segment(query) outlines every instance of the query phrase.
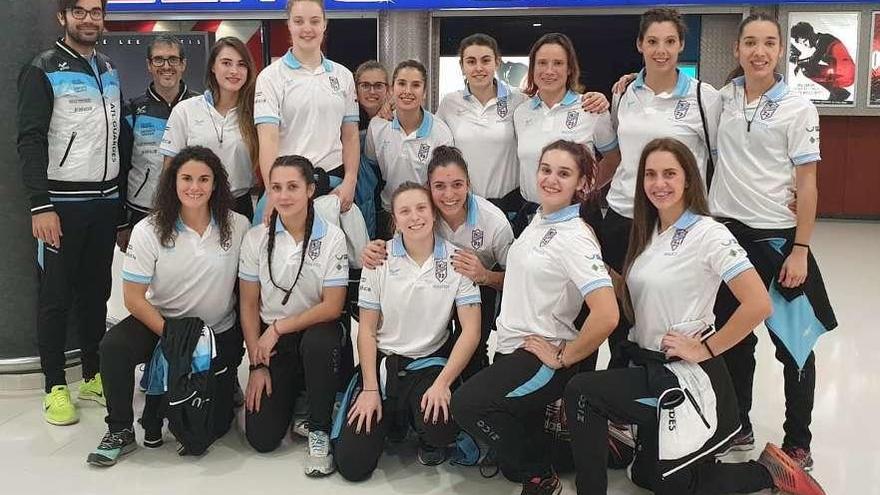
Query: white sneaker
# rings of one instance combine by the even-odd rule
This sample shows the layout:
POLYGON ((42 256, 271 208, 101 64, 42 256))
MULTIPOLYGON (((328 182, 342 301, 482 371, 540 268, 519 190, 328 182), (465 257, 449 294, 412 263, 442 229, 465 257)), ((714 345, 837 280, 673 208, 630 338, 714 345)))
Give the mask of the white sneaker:
POLYGON ((295 440, 297 436, 304 438, 309 438, 309 429, 308 420, 307 416, 301 416, 295 415, 292 420, 290 427, 291 438, 295 440))
POLYGON ((308 452, 304 470, 306 475, 312 477, 320 477, 332 474, 335 470, 333 456, 330 452, 330 441, 329 436, 326 432, 318 431, 311 431, 308 435, 308 452))

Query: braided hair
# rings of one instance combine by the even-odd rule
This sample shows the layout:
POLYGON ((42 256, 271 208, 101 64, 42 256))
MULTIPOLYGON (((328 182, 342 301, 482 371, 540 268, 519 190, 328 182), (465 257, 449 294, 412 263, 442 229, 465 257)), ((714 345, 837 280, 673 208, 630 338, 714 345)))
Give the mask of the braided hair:
MULTIPOLYGON (((303 238, 300 263, 293 283, 290 288, 283 288, 275 281, 272 266, 272 259, 276 238, 276 231, 275 226, 278 220, 279 214, 277 210, 272 213, 269 227, 267 247, 269 276, 271 283, 285 294, 281 305, 286 305, 301 275, 307 250, 308 250, 313 229, 315 216, 313 198, 309 196, 307 206, 307 213, 305 233, 303 238)), ((313 164, 306 158, 298 155, 279 156, 270 169, 269 176, 271 177, 272 171, 280 167, 291 167, 299 169, 307 186, 315 185, 315 176, 313 164)))

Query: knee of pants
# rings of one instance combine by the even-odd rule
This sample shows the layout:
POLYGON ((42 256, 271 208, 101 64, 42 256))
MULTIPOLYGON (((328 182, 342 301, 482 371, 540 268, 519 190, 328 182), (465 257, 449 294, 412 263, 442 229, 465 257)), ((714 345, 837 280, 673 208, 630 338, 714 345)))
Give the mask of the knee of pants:
POLYGON ((339 474, 347 481, 356 482, 364 481, 370 477, 378 464, 378 459, 369 459, 361 452, 354 451, 357 449, 346 448, 343 443, 338 443, 334 456, 339 474))
POLYGON ((247 441, 258 453, 268 453, 273 451, 278 448, 283 438, 283 433, 280 438, 271 435, 259 428, 253 428, 250 424, 246 427, 245 436, 247 441))
POLYGON ((452 416, 459 425, 469 425, 473 423, 474 419, 478 412, 486 407, 482 402, 478 400, 479 394, 474 394, 470 392, 470 388, 467 382, 454 392, 450 404, 450 411, 452 416))
POLYGON ((114 326, 104 334, 99 345, 99 351, 102 362, 109 361, 114 361, 120 359, 125 351, 125 341, 124 329, 114 326))

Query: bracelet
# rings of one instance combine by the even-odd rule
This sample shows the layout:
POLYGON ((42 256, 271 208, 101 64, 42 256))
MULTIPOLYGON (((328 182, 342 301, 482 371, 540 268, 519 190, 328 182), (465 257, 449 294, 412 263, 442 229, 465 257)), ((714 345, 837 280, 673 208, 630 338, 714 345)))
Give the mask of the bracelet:
POLYGON ((377 389, 361 389, 361 392, 379 392, 379 390, 377 389))
POLYGON ((713 359, 714 358, 717 357, 711 348, 708 343, 708 339, 705 340, 701 342, 705 348, 713 359))
POLYGON ((795 242, 794 241, 793 246, 798 247, 802 247, 808 250, 810 249, 810 248, 809 244, 795 242))
POLYGON ((267 328, 270 330, 275 334, 278 339, 281 336, 277 329, 276 321, 273 321, 271 325, 267 328))
POLYGON ((260 369, 268 369, 268 365, 267 367, 264 363, 260 363, 256 364, 250 364, 249 367, 249 371, 251 372, 260 369))

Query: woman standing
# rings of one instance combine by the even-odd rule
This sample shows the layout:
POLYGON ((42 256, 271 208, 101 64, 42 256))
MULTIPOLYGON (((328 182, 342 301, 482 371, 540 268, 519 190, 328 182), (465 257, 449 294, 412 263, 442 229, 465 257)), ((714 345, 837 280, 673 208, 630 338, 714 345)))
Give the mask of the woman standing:
POLYGON ((254 63, 246 46, 238 38, 226 37, 217 40, 209 55, 206 74, 206 85, 208 89, 204 94, 178 103, 171 112, 160 148, 167 166, 173 157, 185 147, 195 145, 208 147, 219 157, 229 176, 230 187, 235 200, 233 210, 251 219, 253 215, 253 206, 250 191, 254 184, 253 170, 258 154, 257 133, 252 123, 254 109, 253 102, 256 73, 254 63))
POLYGON ((389 244, 390 257, 385 264, 375 269, 365 269, 360 288, 360 320, 358 342, 361 376, 359 386, 348 392, 348 400, 354 392, 357 396, 347 411, 347 400, 337 419, 341 431, 336 444, 336 460, 341 475, 349 481, 360 481, 369 477, 376 468, 389 428, 413 426, 419 438, 419 461, 425 465, 441 464, 446 458, 445 448, 455 440, 459 430, 449 411, 450 397, 459 376, 471 358, 479 340, 480 296, 476 285, 466 277, 449 268, 455 247, 434 233, 434 210, 429 192, 421 185, 405 181, 391 196, 391 205, 397 234, 389 244), (454 308, 462 325, 462 335, 453 344, 447 326, 454 308))
POLYGON ((638 447, 630 475, 635 484, 658 494, 716 494, 756 492, 768 488, 778 488, 788 493, 818 495, 823 493, 818 484, 779 448, 769 443, 757 463, 717 463, 711 455, 740 430, 733 384, 721 356, 771 312, 770 300, 755 269, 729 230, 710 218, 697 161, 686 145, 672 138, 661 138, 648 142, 639 161, 631 240, 625 266, 625 308, 634 325, 621 349, 628 359, 629 367, 576 375, 568 384, 565 395, 579 494, 601 494, 607 491, 608 420, 638 424, 638 447), (718 288, 723 280, 741 304, 732 317, 716 330, 712 309, 718 288))
POLYGON ((541 153, 535 188, 540 196, 541 204, 538 216, 512 245, 508 254, 501 313, 497 321, 497 350, 493 364, 471 378, 457 391, 453 400, 453 415, 462 428, 494 450, 502 470, 508 478, 523 482, 523 494, 555 494, 562 486, 551 465, 547 439, 543 429, 545 407, 561 397, 565 386, 580 362, 595 352, 617 323, 618 311, 611 280, 602 261, 598 243, 591 229, 579 217, 581 193, 593 184, 594 164, 590 151, 581 144, 560 140, 547 145, 541 153), (585 303, 590 311, 580 330, 572 324, 585 303))
MULTIPOLYGON (((723 108, 718 134, 718 167, 709 198, 710 211, 731 231, 748 254, 768 289, 773 303, 773 315, 765 321, 776 349, 776 357, 783 365, 786 412, 783 449, 806 469, 812 468, 810 424, 814 400, 816 373, 812 349, 820 335, 835 328, 837 324, 817 264, 811 253, 810 241, 814 227, 818 193, 816 185, 817 165, 820 159, 818 113, 810 101, 789 91, 781 75, 774 73, 784 42, 777 20, 762 13, 746 18, 741 25, 735 52, 742 73, 722 89, 723 108), (788 208, 797 190, 797 213, 788 208)), ((749 415, 755 366, 754 353, 757 337, 751 334, 724 355, 736 389, 743 429, 730 446, 733 450, 751 450, 754 442, 749 415)), ((720 323, 726 322, 738 304, 723 288, 716 303, 716 315, 720 323)))
POLYGON ((360 116, 358 125, 361 151, 357 185, 355 193, 355 202, 363 215, 371 239, 376 238, 376 216, 377 206, 380 202, 379 195, 381 188, 379 187, 380 175, 377 164, 366 157, 365 152, 365 141, 370 120, 377 115, 387 102, 388 92, 388 74, 384 66, 377 61, 371 60, 359 65, 355 72, 355 79, 360 116))
MULTIPOLYGON (((234 203, 224 166, 211 150, 199 146, 185 148, 175 155, 161 177, 153 213, 134 227, 123 268, 123 293, 125 305, 131 315, 108 331, 101 343, 102 373, 107 404, 107 431, 97 449, 88 456, 88 464, 112 467, 120 456, 136 448, 133 426, 133 392, 134 370, 137 365, 149 361, 170 320, 188 317, 198 317, 213 331, 217 355, 211 367, 217 374, 213 399, 214 433, 218 438, 228 431, 233 420, 233 390, 236 379, 235 368, 240 359, 242 335, 236 319, 234 289, 241 243, 249 224, 247 219, 231 210, 234 203)), ((144 446, 157 447, 162 444, 162 421, 145 413, 142 423, 145 429, 144 446)))

